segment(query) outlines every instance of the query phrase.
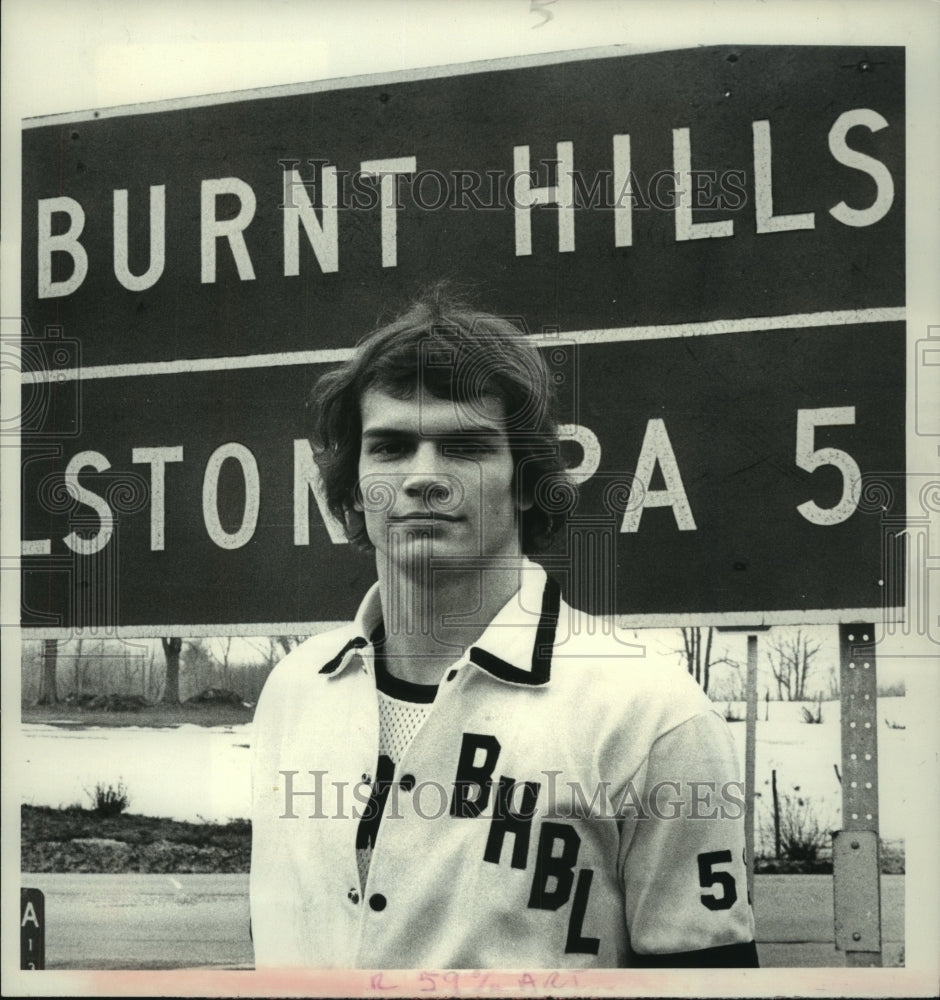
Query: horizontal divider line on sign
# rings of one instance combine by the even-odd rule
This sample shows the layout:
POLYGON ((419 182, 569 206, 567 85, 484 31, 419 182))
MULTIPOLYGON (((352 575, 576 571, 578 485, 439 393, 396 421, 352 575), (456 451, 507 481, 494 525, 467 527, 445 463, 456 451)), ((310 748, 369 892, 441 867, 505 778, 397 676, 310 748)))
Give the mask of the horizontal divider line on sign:
MULTIPOLYGON (((769 625, 834 625, 842 623, 871 623, 877 626, 905 622, 905 607, 879 607, 874 608, 776 610, 766 612, 674 613, 631 614, 614 616, 617 630, 706 626, 740 626, 746 629, 769 625)), ((162 624, 101 627, 87 630, 48 626, 21 626, 23 638, 35 639, 108 638, 151 638, 171 636, 190 638, 202 637, 292 635, 315 635, 342 626, 350 625, 349 621, 321 622, 231 623, 221 624, 162 624)))
MULTIPOLYGON (((587 345, 750 332, 791 330, 818 327, 905 321, 905 306, 849 310, 840 310, 671 324, 560 332, 534 335, 533 340, 543 346, 568 342, 587 345)), ((161 375, 340 362, 351 357, 354 348, 331 348, 277 353, 96 366, 49 371, 21 372, 21 381, 25 384, 128 377, 144 375, 161 375)))

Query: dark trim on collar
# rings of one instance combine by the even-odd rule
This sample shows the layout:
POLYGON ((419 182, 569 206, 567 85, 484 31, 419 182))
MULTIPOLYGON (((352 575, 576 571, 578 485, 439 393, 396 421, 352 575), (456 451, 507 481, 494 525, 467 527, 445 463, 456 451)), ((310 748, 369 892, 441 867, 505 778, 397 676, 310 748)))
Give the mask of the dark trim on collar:
POLYGON ((469 652, 469 660, 498 678, 509 682, 533 686, 548 683, 550 676, 552 653, 560 609, 561 591, 556 581, 548 576, 544 589, 540 617, 533 645, 531 669, 526 671, 479 647, 473 645, 469 652))
POLYGON ((320 669, 319 673, 324 674, 332 674, 339 666, 346 654, 353 648, 360 649, 369 644, 368 641, 361 636, 356 636, 348 641, 336 656, 330 660, 320 669))
POLYGON ((394 675, 389 672, 383 647, 381 643, 376 645, 374 659, 376 686, 379 691, 397 700, 413 703, 429 704, 434 702, 438 689, 438 685, 432 684, 422 684, 408 681, 394 675))
POLYGON ((546 682, 549 677, 561 602, 561 590, 559 585, 552 577, 547 577, 543 598, 540 620, 536 634, 533 651, 532 670, 534 675, 544 675, 546 682))

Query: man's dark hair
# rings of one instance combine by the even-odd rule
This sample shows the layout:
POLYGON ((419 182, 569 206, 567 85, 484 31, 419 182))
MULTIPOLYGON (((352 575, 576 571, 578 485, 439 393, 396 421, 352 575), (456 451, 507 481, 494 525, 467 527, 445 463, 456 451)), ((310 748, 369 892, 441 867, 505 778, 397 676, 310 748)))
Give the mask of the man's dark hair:
MULTIPOLYGON (((514 462, 513 488, 517 497, 532 501, 532 506, 520 512, 520 544, 527 555, 543 547, 558 526, 565 503, 558 504, 560 483, 566 482, 557 433, 556 400, 546 366, 537 348, 509 320, 476 310, 437 288, 418 299, 401 315, 362 338, 350 360, 319 377, 307 402, 308 432, 323 480, 329 511, 345 525, 349 541, 371 551, 362 513, 356 509, 361 433, 360 399, 367 390, 376 389, 398 399, 412 399, 423 389, 434 397, 472 406, 493 397, 503 404, 506 431, 514 462)), ((564 498, 570 497, 571 487, 562 487, 564 498)))

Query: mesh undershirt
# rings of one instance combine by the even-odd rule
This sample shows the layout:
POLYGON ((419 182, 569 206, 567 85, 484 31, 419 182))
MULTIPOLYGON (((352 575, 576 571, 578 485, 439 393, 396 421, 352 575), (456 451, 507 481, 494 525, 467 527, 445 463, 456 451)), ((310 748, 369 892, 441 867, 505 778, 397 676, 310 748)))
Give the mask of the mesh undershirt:
MULTIPOLYGON (((379 727, 379 755, 388 757, 396 768, 415 734, 430 712, 433 703, 427 702, 415 702, 397 698, 378 689, 379 727)), ((357 849, 357 860, 361 888, 363 893, 371 860, 372 850, 371 844, 357 849)))
POLYGON ((394 697, 382 691, 378 691, 380 731, 379 742, 379 752, 388 756, 396 766, 410 743, 415 733, 430 712, 432 704, 406 701, 394 697))

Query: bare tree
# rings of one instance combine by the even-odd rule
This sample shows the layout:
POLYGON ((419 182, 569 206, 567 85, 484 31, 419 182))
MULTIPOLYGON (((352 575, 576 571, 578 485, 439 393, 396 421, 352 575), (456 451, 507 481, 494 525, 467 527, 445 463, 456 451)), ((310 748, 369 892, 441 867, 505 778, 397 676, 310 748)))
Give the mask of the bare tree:
POLYGON ((154 660, 154 653, 151 647, 149 659, 145 656, 142 658, 141 667, 141 694, 146 700, 151 700, 151 693, 150 689, 152 680, 152 671, 154 660))
MULTIPOLYGON (((197 694, 209 687, 215 686, 217 670, 216 663, 207 644, 201 639, 197 638, 186 642, 181 658, 182 672, 184 676, 185 685, 191 694, 197 694)), ((184 685, 181 680, 181 693, 184 685)))
POLYGON ((264 638, 246 639, 247 644, 263 657, 263 663, 249 663, 241 664, 246 675, 243 679, 242 684, 251 686, 243 692, 245 697, 257 698, 264 683, 276 664, 286 655, 307 639, 308 635, 283 635, 281 636, 268 636, 264 638))
POLYGON ((304 637, 281 635, 283 636, 268 636, 263 639, 251 641, 250 645, 258 651, 264 658, 266 669, 270 672, 279 660, 289 653, 302 641, 304 637))
POLYGON ((21 671, 21 697, 23 706, 35 704, 38 700, 42 678, 42 666, 41 657, 42 641, 25 639, 22 644, 21 671))
POLYGON ((222 677, 222 685, 225 689, 230 687, 230 661, 231 649, 233 640, 233 636, 226 636, 221 642, 222 656, 221 654, 222 677))
POLYGON ((714 627, 682 627, 683 648, 678 651, 684 658, 688 672, 701 685, 704 692, 708 694, 711 668, 718 664, 726 663, 736 666, 736 664, 726 656, 713 658, 713 649, 714 627))
POLYGON ((166 660, 166 677, 163 694, 161 701, 165 703, 178 704, 180 700, 179 691, 179 681, 180 655, 182 647, 182 638, 163 638, 161 641, 166 660))
POLYGON ((58 701, 56 674, 58 647, 58 643, 56 639, 44 639, 42 653, 42 670, 38 705, 55 705, 58 701))
POLYGON ((829 668, 827 681, 828 685, 827 700, 838 700, 840 696, 841 688, 839 670, 837 664, 830 664, 829 668))
POLYGON ((745 700, 745 684, 742 674, 742 664, 729 658, 711 662, 713 667, 719 664, 725 665, 729 669, 722 671, 711 671, 709 675, 709 687, 708 694, 713 700, 732 702, 745 700))
POLYGON ((306 638, 303 636, 288 636, 282 635, 276 637, 278 644, 282 647, 285 656, 293 650, 295 648, 306 638))
POLYGON ((84 638, 78 638, 73 665, 73 693, 77 699, 82 695, 85 665, 84 666, 83 648, 84 638))
POLYGON ((796 633, 781 631, 773 636, 767 638, 765 648, 767 659, 777 685, 779 700, 806 701, 807 682, 814 666, 813 662, 823 643, 809 639, 800 628, 796 633))

